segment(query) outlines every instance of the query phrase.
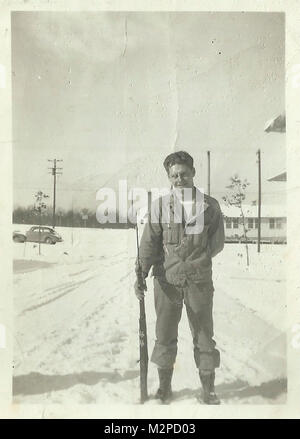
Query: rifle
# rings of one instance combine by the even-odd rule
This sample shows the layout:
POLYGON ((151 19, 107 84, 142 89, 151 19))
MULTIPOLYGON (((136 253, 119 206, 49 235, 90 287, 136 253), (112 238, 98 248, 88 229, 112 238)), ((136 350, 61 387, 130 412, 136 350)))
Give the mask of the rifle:
MULTIPOLYGON (((140 398, 142 405, 148 398, 147 380, 148 370, 148 356, 147 335, 146 316, 145 311, 145 307, 144 296, 139 301, 140 310, 139 321, 139 340, 140 362, 140 398)), ((143 276, 140 262, 139 251, 139 243, 138 226, 136 221, 136 227, 137 253, 137 279, 139 287, 145 291, 148 290, 143 276)))

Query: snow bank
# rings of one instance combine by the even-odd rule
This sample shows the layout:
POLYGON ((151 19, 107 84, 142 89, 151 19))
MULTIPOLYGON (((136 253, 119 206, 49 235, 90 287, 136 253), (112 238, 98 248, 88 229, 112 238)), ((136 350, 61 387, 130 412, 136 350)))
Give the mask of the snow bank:
MULTIPOLYGON (((38 245, 31 243, 14 243, 14 259, 15 347, 14 360, 15 364, 14 393, 16 402, 45 403, 137 403, 139 395, 138 304, 133 291, 133 285, 135 280, 134 265, 136 255, 135 230, 82 229, 56 228, 65 241, 53 245, 42 245, 42 256, 38 255, 38 245)), ((262 246, 262 253, 258 255, 254 246, 250 246, 250 267, 246 266, 243 245, 229 244, 214 260, 215 304, 214 308, 216 340, 222 355, 222 363, 217 375, 218 392, 225 403, 278 403, 284 401, 285 353, 284 319, 285 309, 284 246, 262 246)), ((192 342, 187 320, 184 314, 179 331, 179 348, 173 383, 176 404, 196 403, 199 381, 193 360, 192 342)), ((153 348, 155 337, 155 318, 152 280, 149 278, 146 299, 149 353, 153 348)), ((155 367, 149 364, 149 390, 153 395, 157 386, 157 373, 155 367)), ((150 399, 149 404, 156 403, 150 399)))

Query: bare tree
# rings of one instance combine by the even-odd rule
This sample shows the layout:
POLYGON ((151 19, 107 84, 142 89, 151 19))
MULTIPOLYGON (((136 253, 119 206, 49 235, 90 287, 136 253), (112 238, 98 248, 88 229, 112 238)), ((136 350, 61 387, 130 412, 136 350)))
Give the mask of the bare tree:
POLYGON ((246 250, 247 262, 247 266, 249 266, 249 258, 248 239, 247 234, 248 230, 246 227, 246 219, 244 214, 243 203, 245 199, 246 193, 246 189, 250 183, 246 179, 242 180, 236 173, 234 176, 230 178, 231 182, 226 188, 229 190, 229 193, 222 198, 227 206, 234 206, 240 209, 240 214, 241 222, 243 229, 243 233, 242 238, 244 238, 246 250))
POLYGON ((83 221, 84 225, 84 227, 87 227, 87 221, 90 215, 89 209, 87 208, 82 208, 81 211, 81 217, 83 221))

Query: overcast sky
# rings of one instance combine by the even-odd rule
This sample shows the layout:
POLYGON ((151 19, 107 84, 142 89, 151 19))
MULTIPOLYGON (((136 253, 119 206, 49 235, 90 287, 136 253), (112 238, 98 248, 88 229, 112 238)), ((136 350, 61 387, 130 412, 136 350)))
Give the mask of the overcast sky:
POLYGON ((252 193, 257 189, 257 175, 256 152, 259 147, 262 151, 263 189, 265 195, 284 190, 284 183, 269 183, 265 180, 285 168, 285 134, 264 133, 265 122, 284 111, 284 15, 277 13, 194 13, 71 12, 17 12, 12 14, 12 57, 14 168, 15 204, 26 204, 33 201, 32 193, 40 188, 51 194, 51 176, 47 174, 47 159, 58 158, 63 159, 63 173, 58 182, 58 205, 70 207, 71 191, 81 198, 81 204, 90 203, 96 190, 108 180, 112 185, 119 175, 127 176, 133 185, 136 178, 139 184, 156 185, 166 183, 162 163, 166 154, 174 150, 185 149, 194 156, 197 174, 196 185, 206 186, 206 151, 211 150, 211 192, 219 199, 230 176, 236 172, 250 181, 252 193))

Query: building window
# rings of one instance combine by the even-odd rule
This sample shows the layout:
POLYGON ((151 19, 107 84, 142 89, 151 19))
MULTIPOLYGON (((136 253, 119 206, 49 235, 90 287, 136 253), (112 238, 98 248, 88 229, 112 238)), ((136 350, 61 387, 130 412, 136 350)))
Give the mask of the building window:
POLYGON ((229 229, 232 227, 232 223, 231 225, 232 221, 231 223, 231 218, 226 218, 226 228, 229 229))
POLYGON ((275 224, 276 224, 276 228, 279 229, 283 228, 282 227, 282 222, 280 218, 277 218, 275 224))
POLYGON ((253 218, 248 218, 248 229, 253 229, 253 218))
POLYGON ((258 229, 258 218, 256 218, 254 219, 255 223, 255 229, 258 229))
POLYGON ((274 218, 270 218, 269 221, 269 225, 270 229, 274 229, 275 227, 275 219, 274 218))
POLYGON ((238 228, 238 218, 233 218, 232 220, 233 224, 233 228, 236 229, 238 228))

